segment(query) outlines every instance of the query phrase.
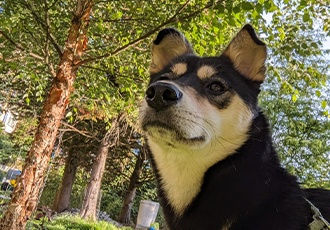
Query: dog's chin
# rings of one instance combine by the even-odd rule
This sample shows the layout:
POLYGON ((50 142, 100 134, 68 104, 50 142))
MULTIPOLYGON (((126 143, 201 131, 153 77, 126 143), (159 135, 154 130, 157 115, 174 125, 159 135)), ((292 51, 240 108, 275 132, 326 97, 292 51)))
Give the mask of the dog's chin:
POLYGON ((199 132, 193 132, 198 134, 193 136, 188 130, 186 131, 179 127, 174 126, 170 126, 159 122, 153 122, 143 126, 143 130, 146 132, 148 139, 152 139, 155 143, 164 143, 168 146, 178 147, 182 146, 182 147, 186 146, 187 147, 196 149, 204 147, 207 143, 209 141, 206 134, 201 131, 199 132))

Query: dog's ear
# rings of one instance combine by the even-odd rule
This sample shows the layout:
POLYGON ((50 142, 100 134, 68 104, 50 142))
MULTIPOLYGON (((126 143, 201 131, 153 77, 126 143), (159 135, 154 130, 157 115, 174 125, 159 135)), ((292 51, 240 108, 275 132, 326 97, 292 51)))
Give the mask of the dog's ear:
POLYGON ((232 62, 234 66, 241 74, 250 79, 254 81, 263 81, 265 78, 265 74, 266 70, 265 65, 266 56, 267 56, 266 50, 266 46, 263 42, 259 40, 252 26, 247 23, 240 31, 232 40, 222 55, 228 56, 232 62))
POLYGON ((193 50, 190 44, 183 34, 176 30, 172 28, 167 28, 160 31, 157 36, 153 43, 152 52, 152 60, 150 66, 150 70, 149 70, 151 74, 157 73, 160 71, 175 58, 184 54, 189 53, 193 53, 193 50))

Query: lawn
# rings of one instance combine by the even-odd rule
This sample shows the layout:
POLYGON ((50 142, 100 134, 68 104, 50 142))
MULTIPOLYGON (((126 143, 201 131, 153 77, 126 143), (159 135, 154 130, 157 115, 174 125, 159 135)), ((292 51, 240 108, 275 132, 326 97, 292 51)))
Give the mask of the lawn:
POLYGON ((65 215, 61 216, 59 216, 55 218, 51 221, 46 221, 42 227, 42 221, 38 221, 34 220, 33 222, 29 222, 27 225, 26 229, 29 230, 43 229, 52 230, 132 230, 132 228, 128 227, 119 228, 112 224, 108 222, 103 221, 97 222, 91 221, 87 221, 77 216, 65 215))

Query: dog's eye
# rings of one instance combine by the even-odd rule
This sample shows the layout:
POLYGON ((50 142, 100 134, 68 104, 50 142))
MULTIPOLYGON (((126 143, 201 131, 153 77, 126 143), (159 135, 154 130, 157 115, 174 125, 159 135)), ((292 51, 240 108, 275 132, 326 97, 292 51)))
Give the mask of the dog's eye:
POLYGON ((208 89, 212 91, 214 93, 219 94, 223 93, 225 89, 223 85, 221 83, 217 82, 212 82, 214 83, 209 84, 208 89))

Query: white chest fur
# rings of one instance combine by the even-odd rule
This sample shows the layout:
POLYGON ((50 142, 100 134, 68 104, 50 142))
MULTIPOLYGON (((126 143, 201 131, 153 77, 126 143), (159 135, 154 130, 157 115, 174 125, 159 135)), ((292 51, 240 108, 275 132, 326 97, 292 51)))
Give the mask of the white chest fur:
POLYGON ((167 198, 177 215, 181 215, 187 207, 199 192, 202 184, 205 172, 213 165, 217 162, 232 154, 235 150, 234 146, 229 147, 229 146, 222 148, 222 153, 217 149, 210 145, 206 146, 202 151, 198 150, 190 149, 187 151, 168 146, 155 144, 150 138, 148 142, 151 149, 158 169, 160 174, 164 190, 167 198))

